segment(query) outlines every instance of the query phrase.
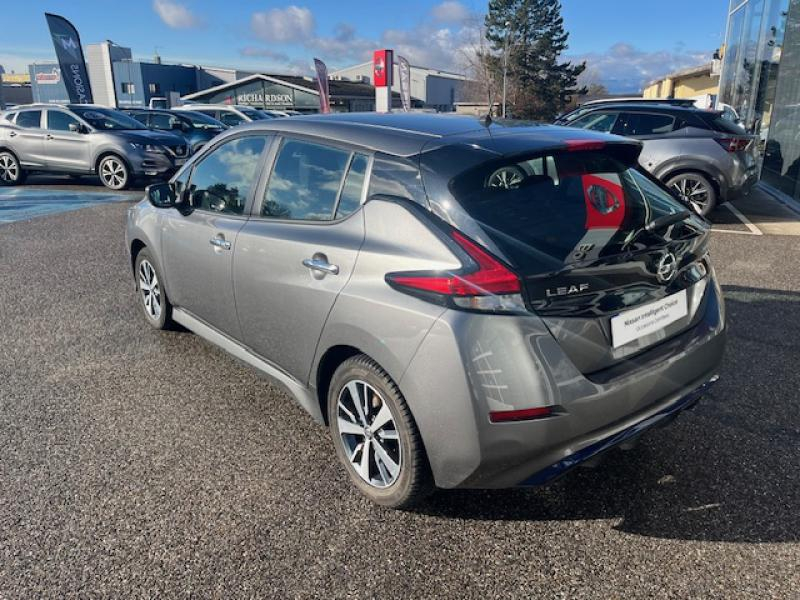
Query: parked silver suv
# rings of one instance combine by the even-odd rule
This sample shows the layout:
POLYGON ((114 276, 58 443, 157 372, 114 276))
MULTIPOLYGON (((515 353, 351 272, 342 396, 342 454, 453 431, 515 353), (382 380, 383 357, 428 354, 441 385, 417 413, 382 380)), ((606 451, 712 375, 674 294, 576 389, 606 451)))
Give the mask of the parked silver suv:
POLYGON ((716 377, 723 350, 725 329, 722 296, 708 258, 708 224, 672 197, 660 183, 635 167, 641 144, 622 138, 559 127, 488 123, 468 116, 373 114, 306 116, 253 123, 224 132, 201 151, 168 183, 149 187, 146 199, 129 210, 126 241, 145 322, 159 330, 177 322, 280 382, 316 420, 329 426, 336 451, 353 484, 376 503, 406 507, 437 487, 492 488, 546 483, 578 464, 665 422, 692 405, 716 377))
POLYGON ((0 185, 15 185, 23 183, 28 172, 40 172, 78 175, 97 174, 104 185, 110 189, 119 190, 126 188, 136 176, 167 179, 186 161, 188 154, 186 142, 180 137, 172 133, 151 131, 134 119, 118 110, 92 105, 42 105, 18 106, 0 119, 0 185))
POLYGON ((608 101, 586 104, 559 118, 555 123, 596 131, 608 132, 633 138, 642 142, 643 149, 639 159, 640 165, 653 174, 687 202, 701 215, 706 216, 721 202, 727 201, 739 193, 747 192, 757 179, 756 143, 752 135, 718 111, 703 110, 679 104, 687 100, 641 100, 637 102, 608 101))

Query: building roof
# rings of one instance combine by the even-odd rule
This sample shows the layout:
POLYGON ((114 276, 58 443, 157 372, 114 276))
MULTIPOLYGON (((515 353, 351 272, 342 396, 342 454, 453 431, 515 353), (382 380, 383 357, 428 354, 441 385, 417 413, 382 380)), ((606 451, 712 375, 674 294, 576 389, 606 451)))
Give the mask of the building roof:
MULTIPOLYGON (((316 80, 307 77, 291 75, 257 73, 234 81, 228 82, 203 90, 186 95, 184 99, 189 100, 243 85, 252 81, 261 80, 288 86, 310 93, 319 95, 316 80)), ((358 82, 329 79, 329 89, 331 97, 339 99, 343 98, 354 99, 373 99, 375 95, 375 88, 370 84, 358 82)), ((393 91, 393 97, 399 98, 399 94, 393 91)))
POLYGON ((706 75, 710 76, 712 72, 712 63, 708 63, 702 65, 691 67, 676 71, 655 79, 647 83, 644 87, 649 87, 658 83, 666 79, 677 79, 689 77, 706 75))

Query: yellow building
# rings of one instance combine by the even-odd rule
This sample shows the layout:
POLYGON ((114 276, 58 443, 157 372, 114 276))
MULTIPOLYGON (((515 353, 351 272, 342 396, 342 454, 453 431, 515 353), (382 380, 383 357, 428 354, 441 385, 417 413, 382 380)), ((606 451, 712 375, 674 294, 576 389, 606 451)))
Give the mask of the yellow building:
POLYGON ((30 84, 30 75, 27 73, 4 73, 2 77, 3 82, 7 84, 21 84, 23 85, 30 84))
POLYGON ((647 84, 643 92, 643 98, 693 98, 705 95, 717 95, 719 87, 719 75, 712 72, 712 62, 704 65, 690 68, 675 72, 653 81, 647 84))

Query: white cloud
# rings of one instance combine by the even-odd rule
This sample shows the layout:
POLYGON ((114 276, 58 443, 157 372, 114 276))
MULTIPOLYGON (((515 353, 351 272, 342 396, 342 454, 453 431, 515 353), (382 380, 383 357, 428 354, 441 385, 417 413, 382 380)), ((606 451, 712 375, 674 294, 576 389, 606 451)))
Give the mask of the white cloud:
POLYGON ((180 29, 191 28, 199 26, 201 22, 186 6, 172 0, 153 0, 153 8, 164 23, 168 26, 174 29, 180 29))
POLYGON ((619 42, 604 52, 597 52, 565 57, 575 63, 586 61, 587 69, 591 71, 591 78, 605 85, 611 93, 638 92, 650 81, 674 71, 711 62, 712 51, 688 50, 679 44, 674 50, 643 51, 629 44, 619 42))
POLYGON ((311 11, 307 8, 303 8, 292 5, 284 9, 276 8, 261 12, 254 13, 251 18, 251 29, 256 37, 266 42, 302 42, 313 36, 315 28, 315 20, 311 11))
POLYGON ((240 54, 245 57, 251 57, 266 58, 280 62, 289 62, 289 57, 286 53, 265 48, 249 46, 240 49, 240 54))
POLYGON ((431 11, 433 18, 438 21, 444 23, 460 23, 470 18, 471 14, 468 8, 460 2, 453 0, 447 0, 433 7, 431 11))

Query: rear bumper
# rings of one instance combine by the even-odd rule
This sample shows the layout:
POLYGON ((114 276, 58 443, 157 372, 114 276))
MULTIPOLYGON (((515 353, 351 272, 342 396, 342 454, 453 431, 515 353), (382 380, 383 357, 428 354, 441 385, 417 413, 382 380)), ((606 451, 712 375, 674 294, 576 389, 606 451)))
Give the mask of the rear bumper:
POLYGON ((445 488, 502 488, 543 483, 581 462, 673 416, 696 401, 719 371, 725 344, 724 308, 719 287, 711 276, 695 326, 604 371, 587 375, 577 369, 538 316, 496 316, 446 311, 433 326, 398 383, 419 427, 437 486, 445 488), (554 415, 542 419, 504 423, 491 423, 489 411, 531 408, 554 406, 554 415))
POLYGON ((568 455, 543 469, 521 482, 519 486, 535 486, 547 484, 573 468, 625 442, 636 438, 650 429, 669 422, 681 412, 694 406, 698 401, 717 380, 717 375, 691 391, 675 399, 671 399, 649 410, 643 415, 637 415, 632 423, 628 421, 592 434, 579 441, 572 441, 567 448, 568 455))

